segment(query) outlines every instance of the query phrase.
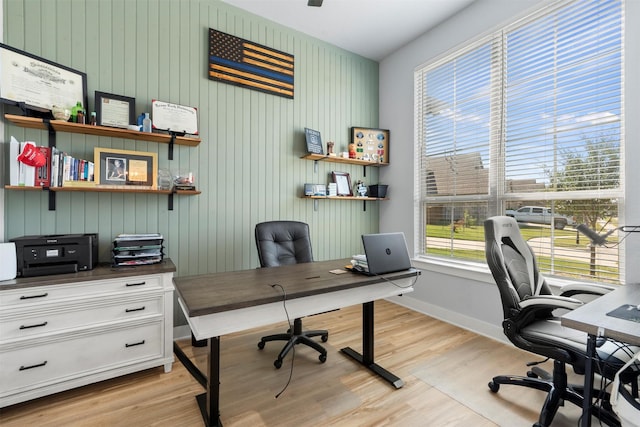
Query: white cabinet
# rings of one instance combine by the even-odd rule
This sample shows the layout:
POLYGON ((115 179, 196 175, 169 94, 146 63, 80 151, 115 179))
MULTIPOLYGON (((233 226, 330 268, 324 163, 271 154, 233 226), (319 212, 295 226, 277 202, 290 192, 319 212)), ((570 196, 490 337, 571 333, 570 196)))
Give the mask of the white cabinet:
POLYGON ((164 365, 165 372, 170 372, 173 360, 173 273, 176 268, 168 258, 163 263, 124 270, 100 267, 88 272, 38 277, 0 282, 0 408, 42 396, 148 368, 164 365))

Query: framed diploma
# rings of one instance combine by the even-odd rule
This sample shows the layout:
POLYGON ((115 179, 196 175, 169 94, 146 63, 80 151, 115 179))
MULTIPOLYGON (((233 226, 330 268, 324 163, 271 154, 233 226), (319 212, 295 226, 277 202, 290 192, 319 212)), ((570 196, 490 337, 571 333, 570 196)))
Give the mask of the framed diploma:
POLYGON ((0 102, 20 107, 26 115, 31 115, 30 112, 36 112, 40 115, 46 112, 49 116, 54 105, 70 109, 80 101, 86 109, 88 104, 87 89, 87 77, 85 73, 73 69, 39 57, 4 44, 0 43, 0 102))
POLYGON ((162 130, 179 134, 185 134, 198 135, 197 109, 193 107, 184 106, 156 100, 152 100, 152 124, 154 129, 162 130))
POLYGON ((135 98, 117 95, 96 91, 95 94, 95 104, 97 125, 122 128, 128 128, 129 125, 136 123, 135 112, 135 98))
POLYGON ((337 196, 354 196, 351 188, 351 184, 350 175, 344 172, 339 172, 333 171, 332 174, 333 182, 337 183, 337 196))
POLYGON ((94 166, 95 180, 98 186, 116 186, 124 188, 137 189, 157 189, 157 154, 155 153, 94 147, 94 166))

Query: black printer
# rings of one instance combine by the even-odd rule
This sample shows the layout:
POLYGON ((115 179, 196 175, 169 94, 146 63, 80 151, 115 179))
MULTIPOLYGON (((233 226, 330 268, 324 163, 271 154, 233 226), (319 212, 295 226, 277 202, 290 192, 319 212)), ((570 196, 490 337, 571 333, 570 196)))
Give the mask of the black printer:
POLYGON ((97 265, 98 255, 98 233, 73 234, 26 236, 10 239, 16 246, 17 270, 17 277, 27 277, 76 272, 93 269, 97 265))

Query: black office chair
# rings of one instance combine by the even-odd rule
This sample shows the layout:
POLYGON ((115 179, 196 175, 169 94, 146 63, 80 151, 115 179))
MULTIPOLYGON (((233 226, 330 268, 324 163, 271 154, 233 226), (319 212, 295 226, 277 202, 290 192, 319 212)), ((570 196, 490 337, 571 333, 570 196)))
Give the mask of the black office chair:
MULTIPOLYGON (((259 259, 261 267, 271 267, 301 263, 313 262, 313 257, 308 224, 295 221, 271 221, 257 224, 255 228, 255 236, 259 259)), ((298 344, 304 344, 320 352, 319 359, 323 364, 326 360, 327 351, 318 343, 310 338, 320 336, 323 343, 328 340, 328 330, 318 330, 302 331, 302 319, 296 318, 293 325, 287 332, 262 337, 258 345, 260 349, 264 348, 266 342, 278 340, 288 341, 274 362, 274 366, 279 369, 282 365, 282 360, 293 347, 298 344)))
MULTIPOLYGON (((580 306, 584 303, 572 297, 579 294, 600 295, 610 291, 611 287, 588 284, 575 284, 564 286, 560 296, 553 296, 543 276, 538 272, 534 252, 521 236, 517 222, 512 217, 498 216, 485 220, 485 249, 486 259, 498 287, 502 303, 504 319, 502 325, 505 334, 513 344, 522 349, 554 360, 554 369, 552 375, 535 366, 524 376, 502 375, 494 377, 488 385, 491 391, 498 392, 501 384, 518 385, 549 392, 535 427, 549 426, 559 408, 567 401, 582 407, 584 387, 568 384, 566 369, 568 363, 577 374, 584 374, 585 370, 587 337, 585 333, 561 326, 559 318, 555 317, 553 311, 559 308, 570 310, 580 306)), ((596 363, 596 372, 606 378, 611 379, 637 349, 609 340, 602 339, 597 344, 597 352, 601 363, 596 363)), ((607 425, 620 426, 608 403, 609 393, 595 389, 593 396, 600 397, 604 403, 593 408, 593 414, 607 425)))

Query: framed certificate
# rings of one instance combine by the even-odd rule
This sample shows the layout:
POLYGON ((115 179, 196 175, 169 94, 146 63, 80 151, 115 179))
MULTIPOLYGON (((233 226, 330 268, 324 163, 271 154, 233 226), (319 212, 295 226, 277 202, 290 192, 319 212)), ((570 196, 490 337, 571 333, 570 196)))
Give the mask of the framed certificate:
POLYGON ((97 125, 121 128, 128 128, 129 125, 136 123, 135 112, 135 98, 117 95, 96 91, 95 94, 95 104, 97 125))
POLYGON ((154 129, 162 130, 179 134, 185 134, 198 135, 197 108, 184 106, 156 100, 152 100, 152 124, 154 129))
POLYGON ((353 194, 351 186, 351 182, 349 173, 341 172, 337 172, 333 171, 332 174, 333 181, 337 184, 337 196, 353 196, 353 194))
POLYGON ((70 109, 80 101, 86 109, 88 104, 87 91, 87 77, 85 73, 70 68, 31 54, 4 44, 0 43, 0 100, 4 103, 19 106, 28 115, 30 111, 41 113, 45 112, 50 113, 54 105, 70 109))

